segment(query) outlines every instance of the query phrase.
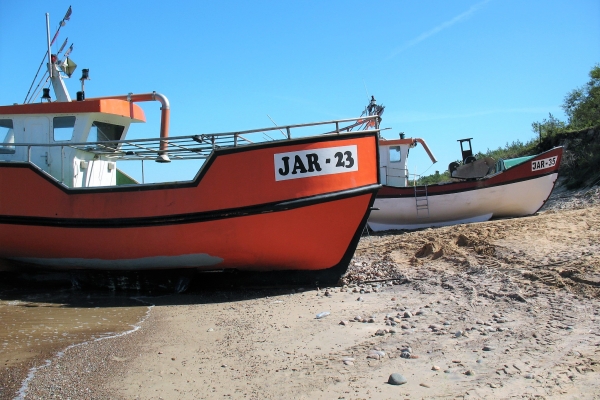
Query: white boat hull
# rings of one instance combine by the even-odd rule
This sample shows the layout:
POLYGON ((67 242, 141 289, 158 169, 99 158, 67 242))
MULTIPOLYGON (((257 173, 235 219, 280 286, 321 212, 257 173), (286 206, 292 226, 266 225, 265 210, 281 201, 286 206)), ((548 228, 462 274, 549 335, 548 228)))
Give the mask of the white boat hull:
POLYGON ((439 226, 485 221, 493 218, 526 216, 534 213, 542 207, 554 187, 558 174, 554 173, 522 181, 489 187, 474 188, 470 190, 428 196, 428 209, 417 209, 415 197, 383 198, 376 198, 369 220, 369 227, 375 231, 398 229, 408 230, 439 226))

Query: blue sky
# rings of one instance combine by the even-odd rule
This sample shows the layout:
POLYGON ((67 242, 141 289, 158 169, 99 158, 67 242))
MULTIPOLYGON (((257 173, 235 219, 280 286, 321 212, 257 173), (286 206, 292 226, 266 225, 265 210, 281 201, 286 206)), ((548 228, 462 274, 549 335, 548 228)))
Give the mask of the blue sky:
MULTIPOLYGON (((281 125, 359 116, 371 94, 386 107, 382 124, 387 138, 397 138, 399 132, 425 139, 440 162, 433 166, 422 149, 413 149, 409 158, 410 173, 444 171, 460 154, 457 139, 472 137, 474 151, 494 149, 516 140, 526 141, 534 136, 530 124, 552 115, 565 120, 561 105, 566 94, 587 82, 590 69, 600 61, 600 3, 596 0, 553 1, 549 0, 360 1, 261 1, 180 2, 70 1, 0 1, 0 104, 22 103, 46 49, 45 12, 50 13, 52 34, 71 4, 74 12, 55 43, 57 49, 67 36, 75 48, 70 57, 80 66, 68 84, 72 97, 79 88, 80 68, 89 68, 91 80, 86 83, 86 97, 157 91, 169 97, 171 108, 171 136, 260 128, 273 125, 268 116, 281 125)), ((144 104, 150 127, 137 131, 150 137, 158 133, 159 103, 144 104)))

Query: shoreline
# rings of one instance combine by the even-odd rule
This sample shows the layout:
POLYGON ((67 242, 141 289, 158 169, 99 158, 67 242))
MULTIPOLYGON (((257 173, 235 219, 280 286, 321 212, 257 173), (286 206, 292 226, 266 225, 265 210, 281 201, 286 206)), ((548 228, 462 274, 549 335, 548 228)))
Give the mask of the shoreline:
POLYGON ((600 207, 597 188, 589 204, 584 194, 548 203, 548 208, 533 216, 403 233, 387 233, 363 237, 344 280, 349 286, 306 290, 278 289, 224 291, 152 298, 156 305, 138 330, 129 335, 74 348, 32 379, 25 399, 53 396, 60 398, 224 398, 374 398, 466 396, 505 397, 516 395, 542 396, 546 398, 593 398, 600 390, 600 286, 600 223, 600 207), (391 373, 402 373, 408 383, 398 386, 386 383, 391 373), (330 312, 325 318, 315 317, 321 312, 330 312))

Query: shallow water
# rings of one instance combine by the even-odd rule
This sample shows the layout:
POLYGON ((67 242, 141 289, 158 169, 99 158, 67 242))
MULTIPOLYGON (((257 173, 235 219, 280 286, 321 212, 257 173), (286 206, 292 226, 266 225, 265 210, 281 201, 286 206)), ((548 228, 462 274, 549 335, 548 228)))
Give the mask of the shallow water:
MULTIPOLYGON (((25 286, 16 286, 2 282, 0 286, 0 364, 0 387, 12 392, 26 376, 28 370, 33 367, 40 366, 70 346, 130 331, 144 319, 149 309, 148 303, 137 299, 128 293, 118 293, 106 291, 87 291, 79 289, 64 288, 32 289, 25 286)), ((7 393, 0 389, 0 397, 4 397, 7 393)))

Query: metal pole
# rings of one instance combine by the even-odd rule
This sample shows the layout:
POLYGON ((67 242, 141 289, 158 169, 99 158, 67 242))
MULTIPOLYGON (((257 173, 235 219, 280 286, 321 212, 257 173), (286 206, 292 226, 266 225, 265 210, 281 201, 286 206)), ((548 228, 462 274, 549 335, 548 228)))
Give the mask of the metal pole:
POLYGON ((61 183, 64 183, 64 160, 65 156, 64 151, 64 146, 61 146, 61 183))
POLYGON ((142 184, 146 183, 145 182, 144 169, 144 162, 143 158, 141 162, 142 164, 142 184))
POLYGON ((54 77, 53 76, 52 70, 51 55, 50 26, 49 17, 49 13, 46 13, 47 36, 48 56, 48 69, 50 78, 54 77))

